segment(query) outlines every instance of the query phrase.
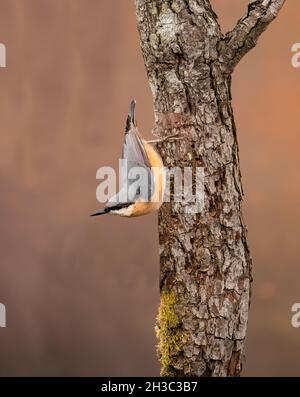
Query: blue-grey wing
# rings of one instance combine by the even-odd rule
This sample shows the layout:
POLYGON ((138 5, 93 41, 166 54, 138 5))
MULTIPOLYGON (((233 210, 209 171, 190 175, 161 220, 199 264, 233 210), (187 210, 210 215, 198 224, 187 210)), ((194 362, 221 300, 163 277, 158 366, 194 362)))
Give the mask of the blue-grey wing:
POLYGON ((122 203, 132 203, 140 199, 144 201, 150 201, 154 191, 154 179, 149 160, 143 143, 137 131, 135 117, 135 101, 133 100, 130 105, 129 113, 127 118, 125 132, 125 140, 122 153, 121 170, 121 188, 119 192, 108 201, 107 205, 111 206, 122 203))
POLYGON ((136 126, 135 117, 135 101, 133 100, 130 105, 129 113, 127 118, 125 130, 125 138, 122 155, 122 158, 131 161, 141 164, 151 169, 151 167, 144 145, 140 137, 136 126))
POLYGON ((118 204, 123 203, 133 203, 139 200, 146 201, 150 201, 154 191, 154 179, 152 170, 142 164, 124 159, 123 159, 121 163, 121 188, 119 192, 108 201, 107 205, 109 206, 118 204))

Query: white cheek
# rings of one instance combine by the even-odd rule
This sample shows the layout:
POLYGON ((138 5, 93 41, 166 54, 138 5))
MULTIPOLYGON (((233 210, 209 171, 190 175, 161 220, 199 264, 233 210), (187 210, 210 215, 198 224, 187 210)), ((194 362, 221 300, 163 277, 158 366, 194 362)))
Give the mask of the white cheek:
POLYGON ((133 212, 133 205, 129 206, 129 207, 118 210, 114 210, 110 212, 111 214, 116 215, 127 217, 131 216, 133 212))

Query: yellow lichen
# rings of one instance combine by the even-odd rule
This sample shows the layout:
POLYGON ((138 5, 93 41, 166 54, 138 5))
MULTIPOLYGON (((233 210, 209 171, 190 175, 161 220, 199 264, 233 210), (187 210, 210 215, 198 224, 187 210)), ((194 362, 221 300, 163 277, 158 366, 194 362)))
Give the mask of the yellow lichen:
POLYGON ((176 297, 174 291, 163 291, 161 295, 161 300, 157 320, 156 334, 159 340, 158 349, 162 366, 162 375, 167 376, 172 376, 176 375, 176 370, 174 367, 176 353, 182 349, 180 349, 181 336, 179 332, 179 327, 181 323, 180 319, 175 309, 176 301, 176 297))

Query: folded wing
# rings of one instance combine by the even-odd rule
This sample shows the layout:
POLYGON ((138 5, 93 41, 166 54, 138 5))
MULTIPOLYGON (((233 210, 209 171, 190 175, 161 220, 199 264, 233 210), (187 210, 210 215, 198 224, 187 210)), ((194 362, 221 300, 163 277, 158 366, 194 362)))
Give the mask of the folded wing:
POLYGON ((122 154, 122 158, 140 164, 151 169, 151 166, 146 152, 141 138, 140 137, 136 126, 135 117, 135 107, 136 105, 135 100, 132 100, 130 107, 125 129, 125 140, 122 154))

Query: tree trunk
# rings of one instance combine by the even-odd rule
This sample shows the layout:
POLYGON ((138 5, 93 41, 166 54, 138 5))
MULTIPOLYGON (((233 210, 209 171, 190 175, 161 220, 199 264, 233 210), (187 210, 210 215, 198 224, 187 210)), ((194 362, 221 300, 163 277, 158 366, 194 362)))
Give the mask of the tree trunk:
POLYGON ((239 21, 235 29, 224 36, 208 0, 136 0, 137 20, 142 50, 154 101, 156 136, 163 137, 178 133, 182 139, 174 141, 164 141, 160 146, 160 151, 166 167, 204 167, 205 209, 199 214, 185 214, 183 204, 165 203, 159 213, 159 234, 161 273, 160 277, 161 299, 157 323, 158 348, 164 376, 238 376, 241 371, 244 352, 244 341, 247 327, 251 276, 251 261, 241 209, 242 191, 236 130, 231 103, 231 75, 234 67, 243 55, 254 46, 258 37, 276 15, 285 0, 260 0, 250 3, 247 15, 239 21))

